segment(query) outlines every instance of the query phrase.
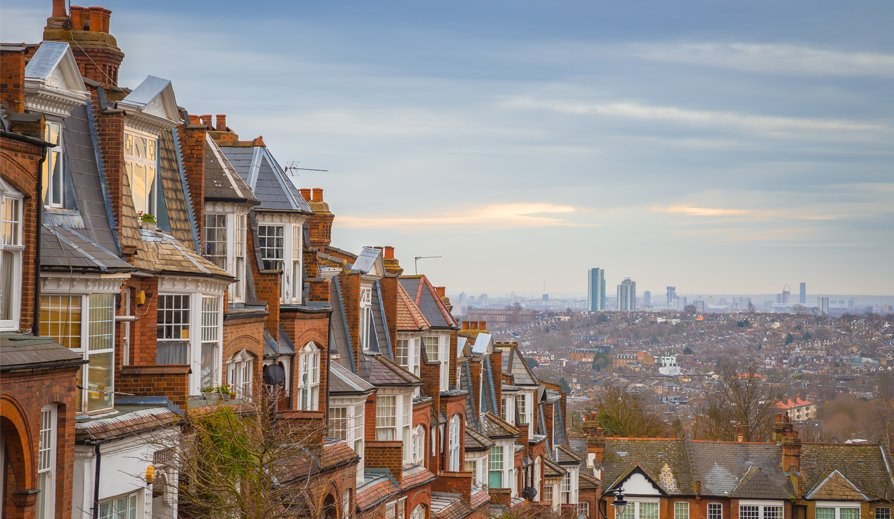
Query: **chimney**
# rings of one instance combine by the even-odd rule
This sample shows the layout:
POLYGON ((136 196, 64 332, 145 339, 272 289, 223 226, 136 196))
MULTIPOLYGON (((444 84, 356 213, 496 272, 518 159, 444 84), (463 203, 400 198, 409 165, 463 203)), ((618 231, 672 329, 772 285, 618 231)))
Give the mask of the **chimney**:
POLYGON ((226 114, 216 114, 216 120, 215 129, 218 131, 226 131, 227 129, 226 118, 226 114))
POLYGON ((207 128, 213 126, 211 125, 212 119, 210 114, 204 114, 200 116, 200 118, 201 124, 207 128))
POLYGON ((502 350, 495 348, 493 352, 490 355, 490 362, 493 380, 496 403, 498 407, 498 412, 496 413, 499 417, 502 413, 502 350))
POLYGON ((392 246, 384 246, 383 249, 384 259, 394 259, 394 247, 392 246))
POLYGON ((24 73, 25 69, 25 51, 24 47, 19 47, 15 49, 5 49, 0 52, 0 88, 0 103, 8 110, 12 113, 23 113, 25 106, 24 73))
POLYGON ((480 416, 480 410, 481 396, 480 392, 481 384, 481 375, 482 363, 479 359, 471 360, 471 358, 468 364, 470 378, 470 382, 473 394, 477 396, 476 398, 472 398, 475 416, 480 416))
POLYGON ((439 298, 443 299, 445 296, 446 287, 442 286, 438 286, 440 287, 434 287, 437 294, 439 298))
POLYGON ((783 433, 785 426, 786 421, 784 413, 777 413, 775 416, 774 426, 773 427, 772 439, 776 444, 781 444, 783 437, 783 433))
POLYGON ((307 226, 311 248, 322 249, 329 246, 331 242, 331 232, 332 226, 335 216, 330 211, 329 205, 324 201, 322 188, 314 188, 310 189, 304 188, 300 190, 303 198, 307 201, 313 212, 307 220, 307 226))
POLYGON ((741 423, 737 423, 735 427, 735 430, 736 442, 740 443, 744 442, 745 438, 743 427, 741 423))
POLYGON ((47 19, 47 23, 44 29, 43 40, 48 41, 75 42, 71 47, 82 76, 97 82, 106 88, 117 86, 118 73, 124 54, 118 46, 117 41, 110 33, 110 23, 111 11, 101 7, 89 7, 71 6, 68 16, 65 14, 65 0, 53 0, 51 17, 47 19))
POLYGON ((604 460, 605 440, 603 430, 599 424, 598 419, 598 413, 592 411, 585 419, 583 423, 583 428, 587 437, 587 455, 588 465, 591 460, 591 454, 594 467, 597 465, 601 466, 604 460))
MULTIPOLYGON (((182 164, 186 175, 186 179, 191 195, 187 202, 192 204, 192 210, 197 222, 199 222, 198 229, 199 240, 204 251, 205 166, 205 151, 207 130, 206 125, 196 126, 189 124, 183 124, 178 129, 182 158, 182 164)), ((189 122, 192 122, 192 115, 189 122)))
POLYGON ((782 468, 784 472, 791 474, 798 474, 800 471, 801 441, 798 433, 790 424, 786 424, 786 427, 783 433, 782 450, 782 468))

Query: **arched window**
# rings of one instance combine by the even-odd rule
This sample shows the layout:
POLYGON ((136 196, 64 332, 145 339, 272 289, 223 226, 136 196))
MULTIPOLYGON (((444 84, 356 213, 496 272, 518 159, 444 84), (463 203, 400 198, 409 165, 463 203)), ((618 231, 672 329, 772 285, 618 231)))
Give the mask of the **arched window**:
POLYGON ((534 499, 535 502, 541 502, 541 481, 542 459, 539 455, 535 460, 533 470, 533 478, 532 485, 537 492, 534 499))
POLYGON ((254 357, 245 350, 242 350, 231 358, 227 364, 228 382, 231 388, 236 394, 238 398, 245 399, 251 398, 252 393, 253 363, 254 357))
POLYGON ((298 409, 314 411, 319 409, 320 353, 319 348, 312 342, 304 346, 300 351, 298 361, 298 409))
POLYGON ((418 425, 415 429, 413 435, 413 444, 412 459, 414 463, 421 464, 424 462, 425 452, 425 427, 422 425, 418 425))
POLYGON ((460 457, 459 453, 460 449, 460 417, 458 414, 451 417, 450 424, 448 450, 448 471, 455 472, 459 471, 460 457))
POLYGON ((426 515, 426 507, 423 503, 414 508, 410 515, 410 519, 425 519, 426 515))

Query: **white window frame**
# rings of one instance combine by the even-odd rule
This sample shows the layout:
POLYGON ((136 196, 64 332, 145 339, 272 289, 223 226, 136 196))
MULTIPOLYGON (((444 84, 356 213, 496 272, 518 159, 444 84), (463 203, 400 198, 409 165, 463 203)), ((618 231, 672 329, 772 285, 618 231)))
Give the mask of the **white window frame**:
POLYGON ((45 206, 55 208, 64 208, 65 174, 65 161, 63 143, 63 125, 59 122, 46 120, 44 131, 44 141, 54 144, 46 148, 46 156, 42 168, 42 188, 41 199, 45 206), (57 133, 56 139, 52 138, 51 132, 54 128, 57 133))
POLYGON ((689 519, 690 515, 690 507, 688 502, 682 501, 675 501, 673 507, 674 519, 689 519))
POLYGON ((124 155, 125 171, 129 180, 135 208, 139 215, 146 212, 158 218, 158 196, 160 181, 160 175, 158 145, 158 135, 134 129, 126 126, 124 132, 124 155), (138 166, 145 168, 144 182, 147 192, 141 194, 137 192, 136 175, 136 170, 138 166), (146 157, 141 157, 136 154, 136 142, 141 139, 145 141, 146 157), (149 169, 153 172, 153 178, 150 185, 145 180, 148 176, 149 169))
POLYGON ((891 507, 883 507, 879 506, 874 508, 874 519, 891 519, 891 507))
POLYGON ((428 361, 436 361, 440 363, 439 369, 440 385, 440 391, 448 391, 449 389, 449 342, 449 335, 439 334, 431 334, 422 336, 422 346, 426 351, 428 361), (437 339, 437 358, 432 358, 431 351, 432 343, 426 344, 427 341, 431 341, 437 339))
POLYGON ((706 519, 723 519, 723 508, 722 503, 716 502, 708 502, 706 510, 706 519))
POLYGON ((76 412, 92 414, 106 412, 114 407, 115 331, 115 297, 114 293, 64 294, 48 292, 41 294, 40 303, 41 313, 47 313, 50 319, 41 319, 41 335, 53 338, 63 344, 63 336, 51 334, 54 325, 61 328, 67 325, 69 329, 76 325, 80 331, 78 335, 66 335, 65 338, 77 338, 79 346, 70 350, 82 355, 88 362, 81 367, 79 384, 81 388, 78 397, 76 412), (90 371, 99 369, 97 363, 89 363, 92 356, 105 355, 109 357, 107 388, 90 388, 90 371), (90 408, 90 392, 102 392, 108 400, 107 405, 90 408), (65 314, 53 310, 65 299, 69 313, 65 314), (103 321, 94 321, 94 314, 98 314, 98 310, 107 311, 107 319, 103 321), (80 314, 78 323, 72 322, 73 315, 70 311, 76 308, 80 314), (106 299, 107 306, 98 307, 100 299, 106 299), (108 338, 106 347, 101 347, 103 337, 108 338))
MULTIPOLYGON (((191 368, 189 395, 199 395, 204 387, 221 385, 222 375, 221 371, 222 359, 223 313, 222 295, 205 293, 197 291, 192 293, 174 292, 160 292, 158 304, 161 308, 162 298, 173 297, 180 303, 187 302, 188 306, 180 307, 164 308, 159 311, 171 311, 171 318, 184 310, 188 310, 188 317, 185 322, 178 322, 174 324, 160 321, 158 325, 157 342, 177 342, 184 343, 187 349, 186 358, 191 368), (202 375, 203 362, 202 351, 203 331, 210 330, 212 326, 217 326, 216 339, 211 339, 210 334, 206 346, 215 341, 216 345, 212 359, 211 374, 211 383, 203 386, 202 375), (180 329, 180 338, 172 337, 164 338, 162 332, 166 326, 174 326, 180 329), (204 298, 217 299, 215 312, 205 312, 206 305, 204 298), (209 320, 208 324, 203 323, 204 318, 209 320), (212 316, 216 323, 211 323, 212 316)), ((176 331, 173 327, 170 332, 176 331)))
POLYGON ((359 305, 360 333, 360 341, 362 351, 369 351, 371 340, 371 335, 374 331, 372 308, 372 286, 361 286, 360 291, 359 305))
POLYGON ((744 519, 744 508, 749 507, 756 507, 757 515, 750 519, 784 519, 784 513, 785 509, 783 501, 746 500, 739 500, 739 515, 740 519, 744 519), (778 509, 778 516, 768 516, 767 512, 769 508, 778 509))
POLYGON ((634 499, 628 498, 628 504, 620 518, 618 515, 615 519, 643 519, 642 514, 641 505, 645 504, 654 505, 656 508, 657 513, 655 519, 661 519, 661 511, 660 500, 657 498, 636 498, 634 499))
POLYGON ((254 357, 245 350, 241 350, 227 362, 227 382, 230 387, 231 391, 235 392, 237 398, 246 400, 250 400, 253 394, 254 364, 254 357))
POLYGON ((245 299, 246 280, 248 273, 246 265, 247 215, 242 207, 234 204, 209 203, 206 207, 204 226, 204 255, 221 268, 237 278, 228 288, 227 298, 229 303, 244 303, 245 299), (212 244, 222 248, 214 256, 210 255, 212 244), (210 218, 216 221, 209 222, 210 218))
POLYGON ((376 439, 380 441, 402 441, 403 445, 402 452, 403 465, 414 465, 411 428, 412 428, 412 394, 408 394, 386 392, 382 393, 380 388, 380 393, 377 397, 376 404, 376 439))
POLYGON ((40 492, 37 497, 36 517, 55 517, 56 472, 58 429, 58 406, 51 404, 41 408, 38 453, 38 485, 40 492))
POLYGON ((541 502, 541 490, 542 468, 543 462, 542 457, 538 456, 534 461, 533 477, 532 482, 532 486, 537 490, 537 494, 535 495, 534 502, 541 502))
POLYGON ((460 441, 461 419, 459 414, 456 414, 451 417, 449 425, 447 471, 452 472, 458 472, 460 469, 460 441))
POLYGON ((265 214, 258 226, 258 236, 262 259, 265 263, 264 268, 272 270, 280 269, 282 273, 281 278, 281 289, 280 300, 282 304, 302 304, 303 300, 303 222, 275 220, 265 214), (281 240, 282 244, 274 243, 272 247, 268 243, 269 239, 281 240), (269 233, 275 229, 274 235, 269 233), (270 253, 276 250, 276 254, 270 253))
POLYGON ((589 517, 589 503, 587 502, 582 502, 578 503, 578 517, 584 516, 585 517, 589 517))
POLYGON ((425 432, 426 428, 421 424, 416 426, 413 430, 412 446, 413 445, 412 459, 415 464, 424 464, 425 458, 425 448, 426 444, 425 439, 425 432))
MULTIPOLYGON (((209 378, 201 380, 201 384, 217 385, 221 378, 220 367, 222 336, 222 298, 215 296, 201 295, 201 319, 199 355, 201 370, 209 372, 209 378), (210 356, 211 365, 207 367, 204 361, 204 352, 207 347, 213 352, 210 356)), ((205 377, 205 373, 200 373, 200 379, 205 377)))
POLYGON ((327 434, 335 428, 343 430, 343 436, 334 436, 344 439, 360 458, 356 471, 358 485, 364 481, 364 467, 365 457, 364 453, 365 443, 365 398, 342 398, 332 397, 329 403, 329 424, 327 434), (343 411, 344 417, 335 420, 343 420, 341 424, 332 424, 332 415, 334 410, 343 411))
POLYGON ((120 495, 105 499, 99 501, 99 519, 117 519, 123 517, 127 519, 136 519, 139 515, 139 495, 143 492, 139 490, 126 494, 120 495), (122 515, 119 507, 122 501, 126 509, 122 515), (104 511, 104 506, 108 507, 104 511))
POLYGON ((821 509, 834 509, 834 519, 842 519, 841 514, 841 509, 855 509, 857 512, 857 519, 860 519, 861 515, 861 506, 859 502, 847 501, 816 501, 815 506, 814 519, 817 519, 817 512, 821 509))
POLYGON ((508 423, 515 426, 515 404, 516 396, 508 393, 501 397, 501 418, 508 423))
POLYGON ((320 390, 321 349, 313 342, 309 342, 300 350, 298 360, 298 382, 297 386, 298 394, 298 410, 313 411, 319 410, 320 390))
POLYGON ((20 324, 21 302, 21 290, 23 266, 23 210, 24 200, 23 195, 11 187, 0 179, 0 273, 7 269, 5 262, 11 263, 5 280, 0 280, 0 306, 8 304, 8 319, 0 319, 0 331, 18 331, 20 324))

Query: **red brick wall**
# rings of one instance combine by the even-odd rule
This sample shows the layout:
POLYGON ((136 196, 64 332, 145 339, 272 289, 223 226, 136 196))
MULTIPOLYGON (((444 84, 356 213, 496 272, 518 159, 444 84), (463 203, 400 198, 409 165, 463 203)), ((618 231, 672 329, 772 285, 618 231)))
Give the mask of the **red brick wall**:
POLYGON ((355 274, 341 273, 339 279, 341 286, 345 311, 344 319, 348 324, 348 328, 354 348, 354 366, 360 365, 360 361, 361 349, 360 345, 359 304, 361 282, 359 274, 355 274))
POLYGON ((396 481, 400 483, 402 478, 403 452, 402 441, 368 441, 365 446, 365 466, 368 468, 384 468, 389 470, 396 481))
POLYGON ((40 169, 39 162, 44 152, 42 147, 6 138, 0 138, 0 173, 3 179, 23 195, 23 213, 22 232, 24 248, 22 258, 22 276, 20 316, 20 330, 29 331, 34 323, 34 304, 38 289, 35 285, 35 266, 37 251, 36 241, 38 232, 37 215, 38 210, 37 181, 40 169))
POLYGON ((227 363, 232 357, 243 350, 254 356, 254 370, 252 383, 255 389, 254 394, 258 394, 257 390, 263 383, 262 377, 264 348, 263 337, 265 322, 265 316, 256 318, 233 320, 224 320, 223 327, 222 372, 222 382, 227 383, 226 369, 227 363))
MULTIPOLYGON (((455 416, 460 416, 460 460, 459 464, 460 470, 463 470, 465 449, 464 441, 465 437, 465 395, 459 395, 455 396, 441 397, 441 408, 448 420, 447 429, 445 434, 449 437, 450 420, 455 416)), ((446 452, 445 452, 442 466, 447 467, 446 452)), ((445 442, 445 450, 447 448, 445 442)))
POLYGON ((449 369, 448 371, 449 387, 454 388, 458 387, 456 363, 457 361, 458 335, 457 330, 450 333, 449 344, 449 369))
POLYGON ((190 191, 191 201, 199 232, 200 241, 204 246, 204 214, 205 180, 204 148, 206 137, 206 128, 185 123, 178 128, 182 153, 183 165, 186 172, 187 183, 190 191))
MULTIPOLYGON (((320 362, 320 394, 319 409, 324 410, 328 409, 327 396, 329 364, 328 345, 329 313, 304 313, 289 309, 283 309, 280 317, 282 326, 295 345, 296 353, 307 344, 312 342, 321 349, 320 362)), ((296 354, 296 361, 292 363, 292 380, 296 382, 298 374, 298 363, 296 354)), ((298 408, 298 391, 292 391, 292 408, 298 408)))
POLYGON ((375 426, 376 420, 376 394, 374 393, 368 396, 366 401, 364 413, 365 424, 364 428, 365 440, 367 442, 376 440, 376 430, 375 426))
POLYGON ((432 490, 438 492, 445 492, 458 493, 468 502, 471 498, 471 491, 473 476, 473 472, 444 472, 438 475, 438 479, 432 482, 432 490))
POLYGON ((502 414, 502 351, 495 349, 490 356, 490 361, 494 385, 494 389, 496 400, 496 404, 499 410, 498 415, 502 414))
POLYGON ((391 343, 393 345, 397 345, 397 290, 398 278, 395 276, 386 276, 380 280, 381 294, 384 306, 386 320, 391 343))
POLYGON ((123 202, 122 179, 124 172, 124 114, 120 112, 104 114, 101 109, 96 89, 91 89, 93 100, 94 113, 97 125, 97 131, 100 144, 103 166, 109 191, 112 208, 118 224, 118 234, 122 232, 122 206, 123 202))
POLYGON ((252 275, 255 283, 255 290, 257 298, 267 303, 268 314, 266 324, 267 329, 276 340, 279 336, 280 299, 281 293, 281 272, 275 271, 260 271, 261 265, 258 265, 255 246, 254 231, 250 225, 247 234, 247 252, 252 275))
POLYGON ((141 396, 165 396, 174 404, 180 406, 185 412, 189 391, 189 379, 190 365, 160 365, 158 366, 127 366, 123 367, 116 379, 116 392, 141 396))
POLYGON ((0 101, 7 110, 12 113, 20 113, 24 112, 25 95, 24 90, 24 81, 25 55, 24 51, 4 51, 0 52, 0 101))
MULTIPOLYGON (((472 399, 476 417, 480 415, 480 401, 481 397, 479 389, 481 386, 481 369, 482 365, 480 361, 470 360, 469 363, 469 369, 471 384, 475 398, 472 399)), ((535 416, 538 413, 534 412, 535 416)))
MULTIPOLYGON (((158 277, 146 277, 144 278, 131 278, 123 285, 134 289, 134 296, 141 290, 145 292, 145 300, 143 305, 137 305, 135 297, 132 301, 134 312, 137 318, 131 325, 131 354, 130 361, 131 365, 156 365, 157 339, 158 277)), ((123 326, 118 326, 119 330, 123 330, 123 326)))
POLYGON ((4 518, 33 517, 36 512, 34 505, 35 497, 22 495, 22 491, 37 489, 37 452, 39 444, 40 416, 42 407, 51 404, 58 404, 58 434, 57 439, 55 517, 71 517, 73 452, 75 440, 75 400, 78 394, 76 377, 77 367, 53 370, 38 370, 21 373, 5 373, 0 376, 0 410, 3 416, 0 420, 9 460, 5 473, 4 518))

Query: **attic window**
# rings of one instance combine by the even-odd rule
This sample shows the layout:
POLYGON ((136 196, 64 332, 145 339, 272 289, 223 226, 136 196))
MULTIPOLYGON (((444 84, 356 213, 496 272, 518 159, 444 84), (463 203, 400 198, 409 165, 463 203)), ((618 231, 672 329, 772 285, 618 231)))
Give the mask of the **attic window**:
POLYGON ((46 158, 42 166, 42 195, 43 201, 46 206, 57 208, 63 207, 64 178, 62 136, 62 125, 56 122, 47 121, 44 133, 44 140, 52 144, 46 151, 46 158))
POLYGON ((361 287, 360 292, 360 300, 359 304, 360 314, 360 337, 361 347, 364 352, 370 350, 370 336, 373 330, 372 319, 371 287, 361 287))
POLYGON ((132 192, 134 207, 138 214, 150 214, 154 216, 158 214, 158 158, 157 149, 158 145, 157 136, 148 133, 126 128, 124 141, 125 171, 128 176, 132 192))

